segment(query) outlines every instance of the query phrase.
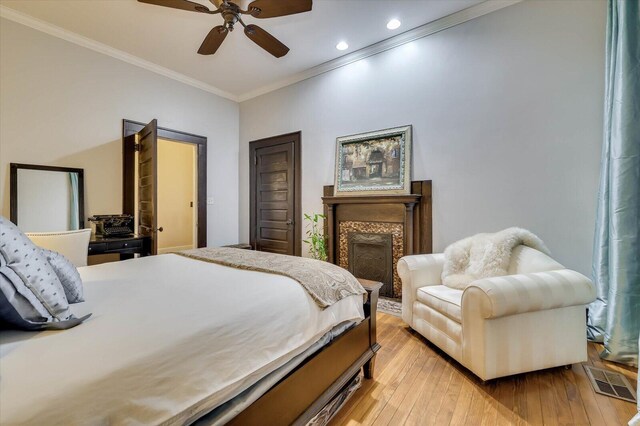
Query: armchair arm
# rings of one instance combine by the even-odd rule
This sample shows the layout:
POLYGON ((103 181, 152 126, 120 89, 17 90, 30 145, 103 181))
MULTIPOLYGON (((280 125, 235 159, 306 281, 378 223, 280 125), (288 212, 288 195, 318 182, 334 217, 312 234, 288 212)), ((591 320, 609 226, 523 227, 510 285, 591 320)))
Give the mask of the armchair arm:
POLYGON ((398 261, 397 270, 402 282, 402 318, 407 324, 412 325, 413 311, 413 304, 416 299, 418 288, 430 285, 440 285, 442 272, 444 263, 444 254, 425 254, 405 256, 398 261))
POLYGON ((585 305, 596 299, 595 285, 588 278, 578 272, 567 269, 561 270, 504 276, 477 280, 465 289, 462 298, 462 313, 476 311, 484 318, 495 318, 529 312, 546 310, 579 305, 585 305))

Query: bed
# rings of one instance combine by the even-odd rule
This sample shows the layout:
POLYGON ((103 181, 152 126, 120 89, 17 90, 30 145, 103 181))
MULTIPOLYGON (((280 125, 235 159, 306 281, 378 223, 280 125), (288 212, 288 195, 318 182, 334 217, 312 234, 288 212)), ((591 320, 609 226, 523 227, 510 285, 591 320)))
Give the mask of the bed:
POLYGON ((363 366, 367 377, 372 375, 374 355, 378 348, 375 338, 375 285, 365 305, 361 295, 349 296, 321 310, 297 281, 284 276, 232 268, 172 254, 168 254, 81 268, 86 302, 72 305, 77 316, 91 311, 93 316, 80 326, 64 331, 25 332, 3 329, 0 334, 0 424, 193 424, 304 424, 335 396, 363 366))

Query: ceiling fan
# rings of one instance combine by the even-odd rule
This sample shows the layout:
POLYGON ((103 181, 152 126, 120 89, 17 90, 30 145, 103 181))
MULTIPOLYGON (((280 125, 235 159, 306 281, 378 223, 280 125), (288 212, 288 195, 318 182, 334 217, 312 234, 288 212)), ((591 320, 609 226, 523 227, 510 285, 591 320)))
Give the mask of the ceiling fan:
POLYGON ((198 51, 200 55, 210 55, 216 52, 228 34, 234 29, 234 25, 239 22, 244 28, 245 35, 262 48, 277 58, 288 54, 289 48, 259 26, 252 24, 245 24, 240 16, 246 14, 259 19, 277 17, 306 12, 312 10, 312 0, 255 0, 248 5, 247 10, 243 10, 235 3, 229 0, 209 0, 217 8, 213 11, 201 4, 187 0, 138 0, 139 2, 207 14, 221 14, 224 20, 224 24, 215 26, 205 38, 198 51))

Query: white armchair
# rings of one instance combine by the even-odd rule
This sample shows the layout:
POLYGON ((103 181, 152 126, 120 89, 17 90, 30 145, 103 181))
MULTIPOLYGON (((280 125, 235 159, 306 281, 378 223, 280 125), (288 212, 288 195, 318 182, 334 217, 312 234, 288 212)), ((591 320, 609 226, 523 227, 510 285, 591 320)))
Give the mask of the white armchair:
POLYGON ((444 254, 405 256, 398 263, 398 272, 402 281, 402 318, 408 325, 484 380, 530 371, 587 361, 587 351, 585 305, 595 300, 595 287, 589 279, 577 272, 567 269, 543 253, 525 246, 519 246, 513 250, 508 275, 475 281, 463 291, 441 285, 441 277, 444 261, 444 254))
POLYGON ((26 236, 37 246, 60 253, 68 259, 77 267, 87 266, 88 249, 91 233, 91 229, 80 229, 82 230, 51 232, 25 233, 26 236))

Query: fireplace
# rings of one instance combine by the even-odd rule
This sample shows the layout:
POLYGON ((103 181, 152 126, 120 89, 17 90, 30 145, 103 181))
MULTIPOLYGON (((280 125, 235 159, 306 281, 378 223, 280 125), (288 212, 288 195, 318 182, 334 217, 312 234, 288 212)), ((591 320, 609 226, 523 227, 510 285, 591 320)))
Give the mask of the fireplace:
POLYGON ((402 287, 397 271, 397 262, 404 255, 431 252, 431 181, 418 181, 412 183, 412 195, 333 196, 333 186, 324 187, 323 203, 326 217, 325 225, 328 238, 328 250, 329 260, 348 270, 356 277, 383 282, 380 295, 392 298, 401 298, 402 287))

